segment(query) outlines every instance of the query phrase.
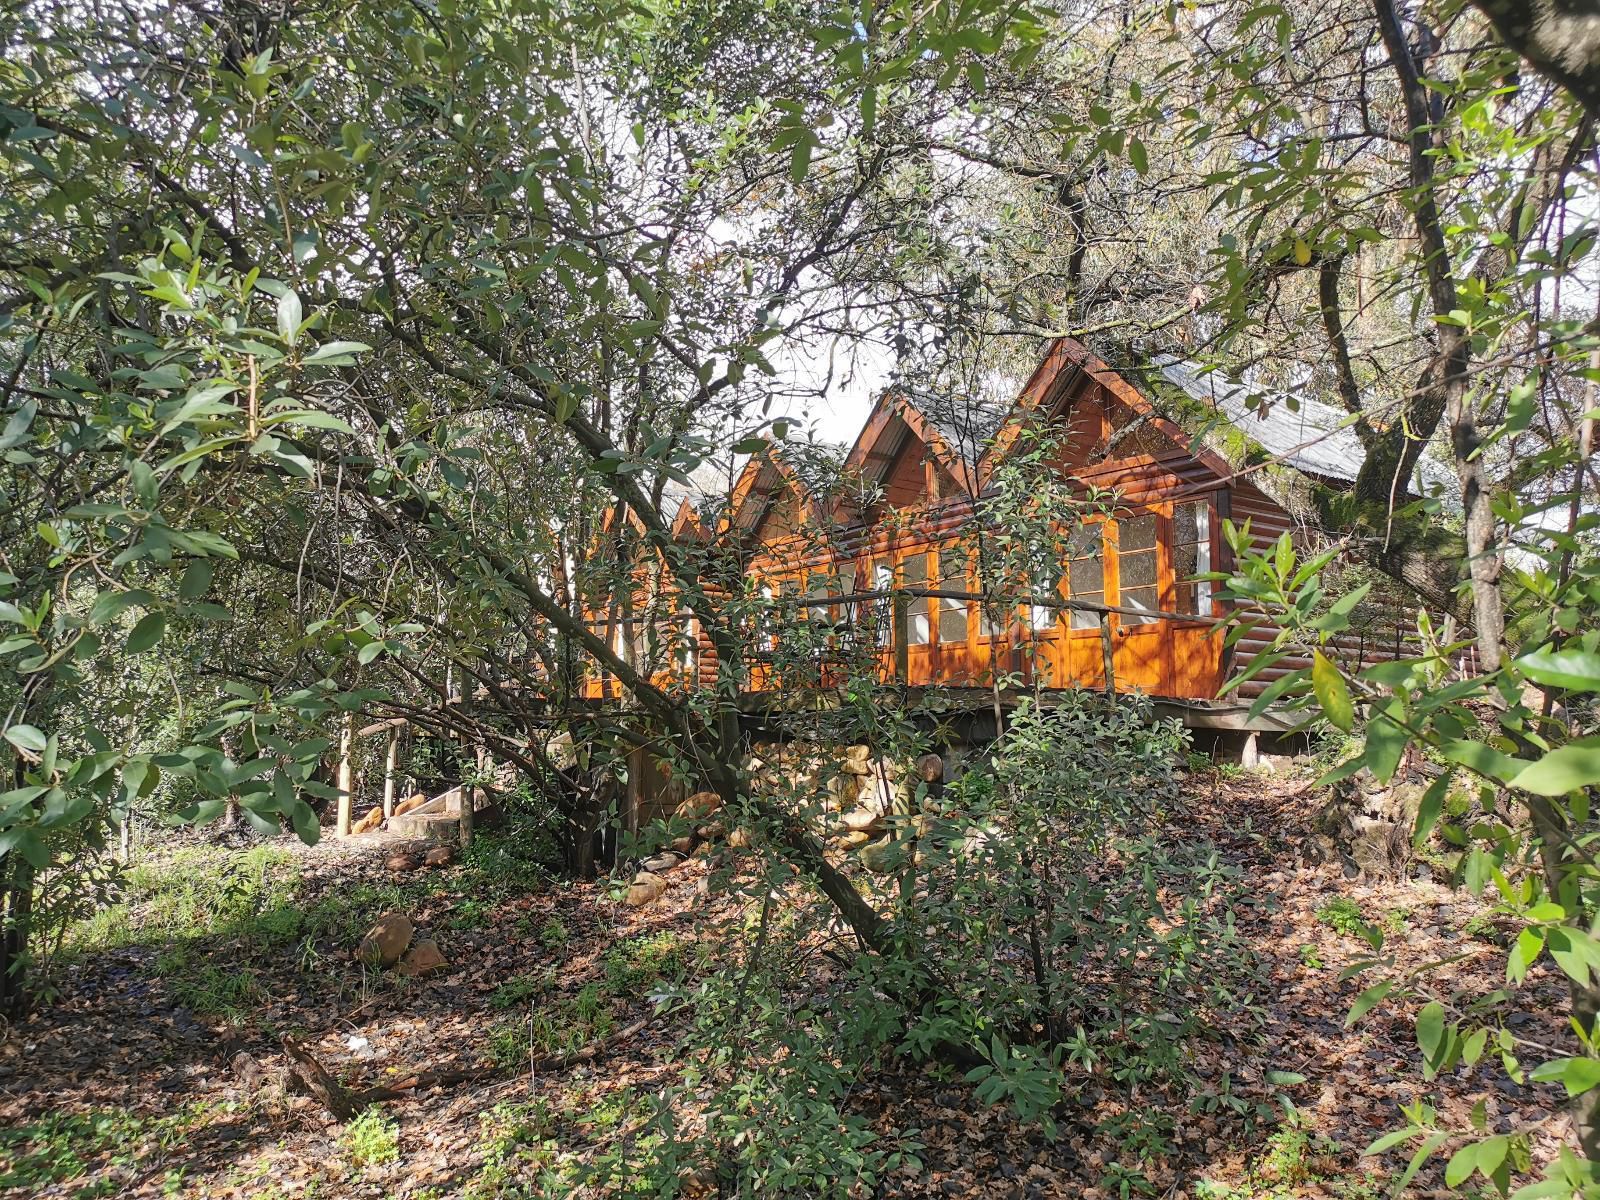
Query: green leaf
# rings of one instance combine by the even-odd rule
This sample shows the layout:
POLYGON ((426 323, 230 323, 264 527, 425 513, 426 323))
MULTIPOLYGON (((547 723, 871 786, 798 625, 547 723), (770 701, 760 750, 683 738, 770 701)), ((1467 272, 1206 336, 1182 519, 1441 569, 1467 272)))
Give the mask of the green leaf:
POLYGON ((6 728, 4 732, 5 739, 20 750, 35 754, 41 754, 45 751, 48 740, 45 734, 36 727, 26 724, 18 724, 6 728))
POLYGON ((1548 753, 1525 768, 1511 780, 1512 786, 1543 796, 1558 796, 1600 782, 1600 736, 1591 736, 1570 743, 1548 753))
POLYGON ((1549 686, 1578 691, 1600 691, 1600 653, 1574 649, 1555 650, 1549 647, 1543 647, 1516 660, 1514 665, 1524 675, 1535 682, 1549 686))
POLYGON ((151 593, 142 589, 132 589, 127 591, 117 592, 102 592, 98 594, 90 609, 89 620, 92 625, 105 624, 133 605, 146 606, 153 602, 154 598, 151 593))
POLYGON ((205 594, 210 587, 214 567, 209 559, 197 559, 188 566, 181 577, 178 590, 180 598, 187 600, 194 600, 205 594))
POLYGON ((276 317, 277 330, 281 339, 292 346, 296 341, 303 318, 303 312, 300 299, 292 289, 286 289, 277 304, 276 317))
POLYGON ((1146 148, 1140 138, 1132 137, 1128 145, 1127 152, 1129 161, 1137 173, 1142 176, 1148 172, 1148 157, 1146 148))
POLYGON ((154 646, 163 636, 166 626, 165 614, 158 612, 151 612, 142 618, 134 627, 130 633, 125 648, 127 653, 136 654, 147 650, 154 646))
POLYGON ((1325 715, 1331 723, 1344 732, 1350 732, 1353 726, 1354 713, 1352 701, 1345 681, 1340 671, 1321 651, 1316 650, 1311 673, 1313 689, 1325 715))
POLYGON ((1426 1059, 1431 1063, 1442 1061, 1443 1049, 1446 1044, 1445 1013, 1443 1007, 1437 1002, 1430 1002, 1420 1012, 1416 1021, 1416 1034, 1418 1043, 1426 1059))
POLYGON ((348 365, 356 360, 354 356, 371 351, 371 347, 364 343, 353 341, 332 341, 323 344, 302 360, 302 365, 348 365))
POLYGON ((1469 768, 1477 773, 1502 783, 1508 783, 1527 767, 1526 761, 1513 758, 1480 742, 1459 739, 1443 743, 1439 750, 1447 760, 1469 768))
POLYGON ((1554 1060, 1542 1064, 1530 1071, 1530 1079, 1541 1082, 1561 1082, 1566 1089, 1568 1097, 1578 1096, 1600 1084, 1600 1059, 1574 1057, 1554 1060))
POLYGON ((1403 714, 1403 704, 1397 697, 1385 700, 1376 709, 1367 726, 1366 749, 1367 765, 1379 783, 1386 784, 1392 779, 1410 739, 1409 734, 1396 722, 1403 714))
POLYGON ((1426 790, 1419 803, 1412 840, 1413 847, 1419 849, 1425 844, 1438 820, 1453 777, 1451 773, 1447 772, 1434 781, 1426 790))
POLYGON ((1357 998, 1346 1019, 1346 1027, 1353 1025, 1375 1007, 1395 987, 1395 980, 1386 980, 1362 992, 1357 998))

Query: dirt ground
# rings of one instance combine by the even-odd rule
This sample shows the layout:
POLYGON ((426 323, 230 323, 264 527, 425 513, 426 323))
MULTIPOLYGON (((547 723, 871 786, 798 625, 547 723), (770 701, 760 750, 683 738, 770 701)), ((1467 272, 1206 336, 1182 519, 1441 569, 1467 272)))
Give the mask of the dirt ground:
MULTIPOLYGON (((729 898, 699 894, 704 865, 694 860, 673 871, 667 896, 648 908, 625 908, 611 883, 572 885, 545 877, 513 859, 495 869, 450 866, 397 879, 383 865, 393 845, 379 838, 304 847, 288 838, 244 850, 195 841, 136 872, 124 904, 86 925, 58 976, 59 995, 0 1040, 0 1194, 37 1196, 330 1197, 444 1198, 546 1195, 537 1179, 519 1176, 518 1139, 550 1137, 577 1151, 623 1135, 640 1099, 682 1080, 670 1015, 619 1041, 613 1035, 651 1012, 650 980, 741 915, 729 898), (604 1054, 566 1069, 417 1088, 346 1126, 313 1099, 278 1087, 285 1064, 278 1037, 297 1034, 327 1068, 354 1088, 402 1083, 417 1073, 515 1061, 537 1037, 611 1038, 604 1054), (399 905, 439 944, 450 966, 416 980, 364 970, 348 950, 371 913, 399 905), (537 1027, 541 1007, 555 1003, 578 1032, 537 1027), (193 885, 173 893, 174 874, 193 885)), ((1205 1100, 1160 1117, 1167 1144, 1141 1161, 1136 1136, 1109 1137, 1103 1109, 1091 1121, 1067 1112, 1054 1139, 978 1102, 957 1074, 894 1066, 861 1079, 848 1105, 879 1129, 915 1132, 919 1163, 891 1173, 879 1195, 1005 1197, 1375 1197, 1383 1194, 1404 1155, 1362 1159, 1360 1149, 1399 1123, 1398 1105, 1426 1098, 1446 1124, 1462 1122, 1480 1099, 1491 1130, 1542 1124, 1534 1154, 1546 1156, 1567 1132, 1553 1089, 1515 1086, 1489 1062, 1424 1084, 1409 1010, 1385 1008, 1349 1029, 1344 1017, 1367 979, 1340 980, 1341 969, 1371 954, 1342 915, 1380 926, 1405 961, 1450 958, 1457 985, 1489 988, 1503 978, 1505 954, 1496 925, 1472 897, 1440 885, 1428 863, 1413 863, 1398 882, 1351 881, 1335 866, 1305 866, 1299 849, 1315 801, 1303 777, 1231 771, 1191 775, 1189 836, 1211 839, 1252 884, 1239 928, 1259 961, 1261 985, 1248 1000, 1265 1038, 1220 1031, 1195 1052, 1205 1100), (1238 1111, 1269 1103, 1280 1116, 1247 1123, 1238 1111), (1299 1119, 1283 1120, 1281 1096, 1292 1102, 1299 1119)), ((1542 1012, 1524 1018, 1560 1041, 1559 984, 1542 965, 1542 1012)), ((1445 1194, 1436 1168, 1412 1185, 1415 1195, 1445 1194)))

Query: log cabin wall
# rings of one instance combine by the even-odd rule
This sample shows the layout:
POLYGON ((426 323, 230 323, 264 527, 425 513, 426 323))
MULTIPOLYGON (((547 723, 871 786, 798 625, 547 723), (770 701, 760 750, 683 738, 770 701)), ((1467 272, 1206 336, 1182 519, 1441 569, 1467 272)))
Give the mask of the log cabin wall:
MULTIPOLYGON (((789 621, 819 616, 840 627, 872 619, 889 628, 864 635, 881 641, 879 677, 913 686, 987 686, 997 671, 1046 687, 1105 686, 1102 620, 1094 613, 1036 608, 1018 598, 994 610, 977 601, 915 595, 917 589, 988 592, 974 550, 981 531, 969 480, 986 481, 984 463, 954 462, 937 432, 904 397, 884 397, 871 415, 849 460, 876 489, 878 500, 859 510, 853 501, 812 496, 773 452, 748 464, 720 534, 745 548, 748 595, 839 595, 836 606, 789 608, 789 621), (907 588, 875 612, 848 596, 907 588)), ((1249 524, 1258 548, 1301 532, 1291 514, 1256 485, 1189 440, 1122 379, 1080 349, 1056 345, 1031 380, 1009 425, 1026 420, 1045 424, 1059 452, 1049 465, 1081 496, 1114 494, 1113 509, 1071 531, 1073 548, 1060 564, 1059 597, 1168 614, 1158 618, 1118 612, 1107 617, 1115 688, 1171 699, 1214 700, 1231 670, 1271 642, 1277 629, 1259 625, 1227 652, 1219 622, 1226 611, 1194 574, 1230 565, 1221 523, 1249 524)), ((715 687, 719 663, 709 637, 664 604, 637 628, 654 628, 656 645, 677 640, 681 646, 652 678, 664 688, 715 687)), ((785 687, 772 665, 786 632, 781 625, 757 632, 742 686, 756 693, 785 687)), ((1334 647, 1353 663, 1392 657, 1398 647, 1391 631, 1338 637, 1334 647)), ((1236 689, 1238 698, 1251 699, 1303 662, 1287 658, 1236 689)), ((615 696, 615 682, 591 680, 586 695, 615 696)))

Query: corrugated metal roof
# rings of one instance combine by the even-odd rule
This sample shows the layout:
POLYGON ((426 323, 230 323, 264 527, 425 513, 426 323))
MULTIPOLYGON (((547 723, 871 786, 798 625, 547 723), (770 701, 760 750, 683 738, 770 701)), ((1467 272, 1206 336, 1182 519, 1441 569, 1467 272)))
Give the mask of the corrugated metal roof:
MULTIPOLYGON (((1159 377, 1214 410, 1273 457, 1303 472, 1345 482, 1354 481, 1365 459, 1365 450, 1345 411, 1305 395, 1291 398, 1285 393, 1264 392, 1174 356, 1163 355, 1151 360, 1159 377), (1252 395, 1259 397, 1256 408, 1247 403, 1252 395)), ((1453 475, 1440 464, 1424 457, 1418 464, 1418 475, 1426 490, 1452 495, 1459 489, 1453 475)))

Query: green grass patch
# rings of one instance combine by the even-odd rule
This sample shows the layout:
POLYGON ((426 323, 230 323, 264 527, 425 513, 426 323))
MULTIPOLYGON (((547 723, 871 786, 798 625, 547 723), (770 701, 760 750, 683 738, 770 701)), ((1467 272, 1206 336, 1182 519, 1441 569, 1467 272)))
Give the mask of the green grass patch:
MULTIPOLYGON (((150 1161, 176 1147, 214 1109, 196 1103, 166 1117, 139 1116, 118 1109, 76 1114, 54 1114, 29 1124, 0 1129, 0 1189, 17 1188, 39 1190, 48 1186, 76 1182, 91 1174, 110 1170, 119 1176, 145 1167, 150 1161)), ((85 1197, 117 1194, 122 1186, 116 1178, 106 1177, 73 1190, 72 1196, 85 1197)))
POLYGON ((394 1163, 399 1160, 399 1124, 387 1118, 381 1110, 375 1107, 368 1108, 347 1124, 339 1140, 339 1147, 346 1160, 357 1170, 394 1163))

